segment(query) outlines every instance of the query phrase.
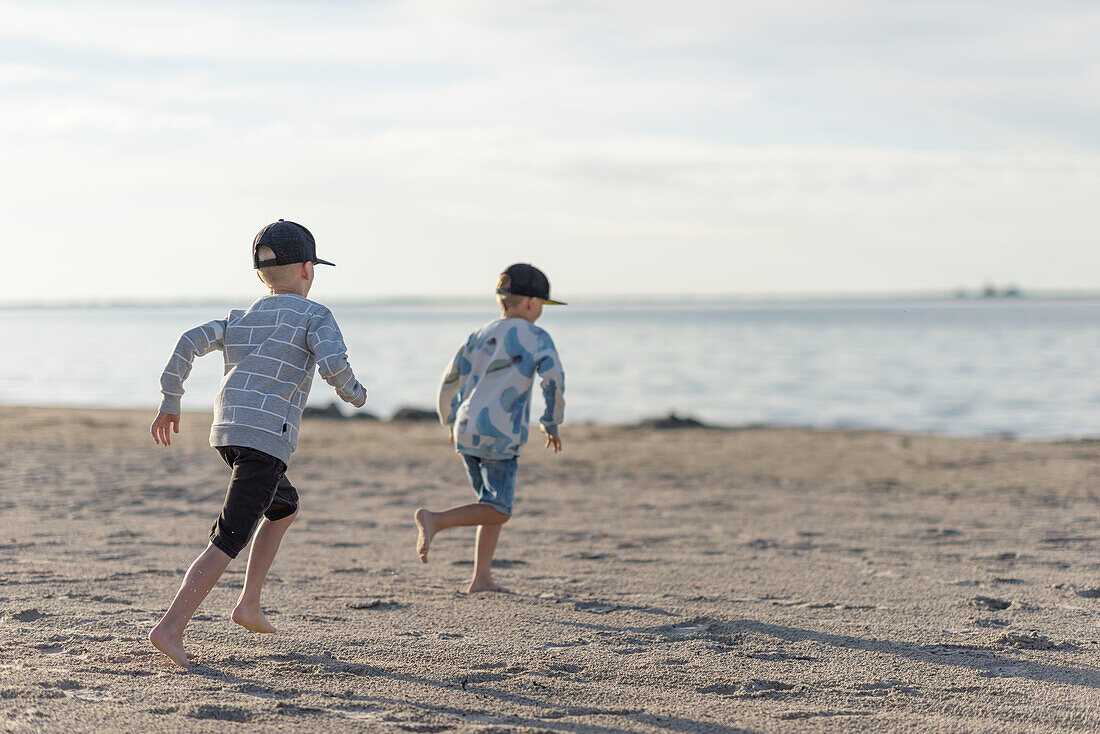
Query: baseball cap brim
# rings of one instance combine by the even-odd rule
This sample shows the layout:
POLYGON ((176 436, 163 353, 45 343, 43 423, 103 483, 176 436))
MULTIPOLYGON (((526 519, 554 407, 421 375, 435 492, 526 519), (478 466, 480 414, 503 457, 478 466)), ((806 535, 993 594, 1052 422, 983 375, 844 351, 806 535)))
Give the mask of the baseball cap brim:
POLYGON ((567 303, 561 301, 550 299, 542 299, 543 304, 548 305, 567 305, 567 303))
POLYGON ((322 264, 331 266, 335 266, 335 264, 331 262, 324 260, 320 259, 316 259, 312 261, 316 264, 322 264))

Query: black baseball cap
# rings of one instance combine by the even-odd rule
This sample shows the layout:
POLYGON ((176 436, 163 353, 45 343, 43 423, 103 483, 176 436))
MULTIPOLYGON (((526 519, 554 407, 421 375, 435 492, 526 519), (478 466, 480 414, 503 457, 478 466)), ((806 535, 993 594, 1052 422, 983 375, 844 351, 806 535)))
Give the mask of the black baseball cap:
POLYGON ((525 263, 518 263, 512 265, 503 272, 496 292, 500 295, 517 295, 538 298, 548 305, 566 305, 565 302, 550 299, 550 285, 547 277, 542 271, 532 265, 525 263), (508 277, 508 285, 504 286, 504 276, 508 277))
POLYGON ((253 255, 254 268, 266 267, 306 262, 329 265, 335 264, 316 257, 316 250, 314 237, 303 225, 280 219, 262 228, 254 239, 252 251, 253 255), (275 253, 275 257, 261 261, 258 257, 258 248, 265 245, 275 253))

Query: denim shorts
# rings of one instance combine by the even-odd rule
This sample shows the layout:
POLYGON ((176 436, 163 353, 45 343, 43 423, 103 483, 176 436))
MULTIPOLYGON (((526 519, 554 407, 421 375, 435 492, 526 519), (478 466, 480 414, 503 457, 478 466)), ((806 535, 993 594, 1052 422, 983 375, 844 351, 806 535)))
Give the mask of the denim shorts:
POLYGON ((480 503, 485 504, 507 515, 512 515, 515 485, 518 463, 515 457, 503 460, 493 460, 462 454, 471 483, 480 503))
POLYGON ((249 541, 254 530, 263 517, 275 522, 297 512, 299 499, 296 489, 285 476, 286 466, 281 460, 255 449, 239 446, 218 446, 217 450, 224 460, 233 470, 221 513, 211 528, 210 539, 213 544, 232 558, 236 557, 249 541))

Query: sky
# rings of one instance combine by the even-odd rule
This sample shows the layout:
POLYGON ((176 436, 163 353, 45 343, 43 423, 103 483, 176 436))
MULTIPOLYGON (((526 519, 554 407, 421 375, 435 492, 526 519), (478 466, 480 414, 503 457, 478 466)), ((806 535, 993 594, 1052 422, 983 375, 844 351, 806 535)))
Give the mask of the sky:
POLYGON ((301 223, 316 235, 319 256, 338 265, 320 270, 312 295, 318 300, 491 295, 498 273, 511 262, 530 261, 547 272, 557 298, 733 297, 938 291, 1015 284, 1030 290, 1100 290, 1100 7, 1090 0, 831 0, 608 2, 509 0, 82 2, 0 2, 0 195, 4 254, 11 267, 0 302, 238 299, 259 294, 248 251, 257 230, 280 217, 301 223))

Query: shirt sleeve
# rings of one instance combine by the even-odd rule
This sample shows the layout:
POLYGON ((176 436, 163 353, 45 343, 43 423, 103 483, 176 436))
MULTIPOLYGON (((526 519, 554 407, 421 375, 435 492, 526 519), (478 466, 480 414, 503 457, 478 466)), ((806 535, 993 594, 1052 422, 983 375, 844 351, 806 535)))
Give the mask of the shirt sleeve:
POLYGON ((472 336, 459 349, 445 371, 439 390, 437 401, 437 411, 441 424, 448 427, 452 426, 455 422, 456 412, 464 397, 464 388, 472 369, 471 363, 466 355, 471 343, 472 336))
POLYGON ((353 405, 360 405, 366 401, 366 390, 357 380, 347 357, 347 349, 341 331, 330 311, 326 310, 310 319, 306 339, 308 345, 316 360, 319 374, 336 392, 341 399, 353 405))
POLYGON ((191 329, 183 334, 178 341, 173 353, 160 378, 162 397, 160 412, 178 415, 181 411, 181 400, 184 393, 183 383, 189 375, 195 358, 205 355, 212 351, 224 349, 226 319, 209 322, 191 329))
POLYGON ((542 429, 547 435, 554 436, 558 435, 558 428, 564 419, 565 402, 564 397, 564 372, 559 355, 549 336, 544 333, 542 343, 536 357, 536 368, 540 378, 540 384, 545 404, 545 411, 539 421, 542 429))

